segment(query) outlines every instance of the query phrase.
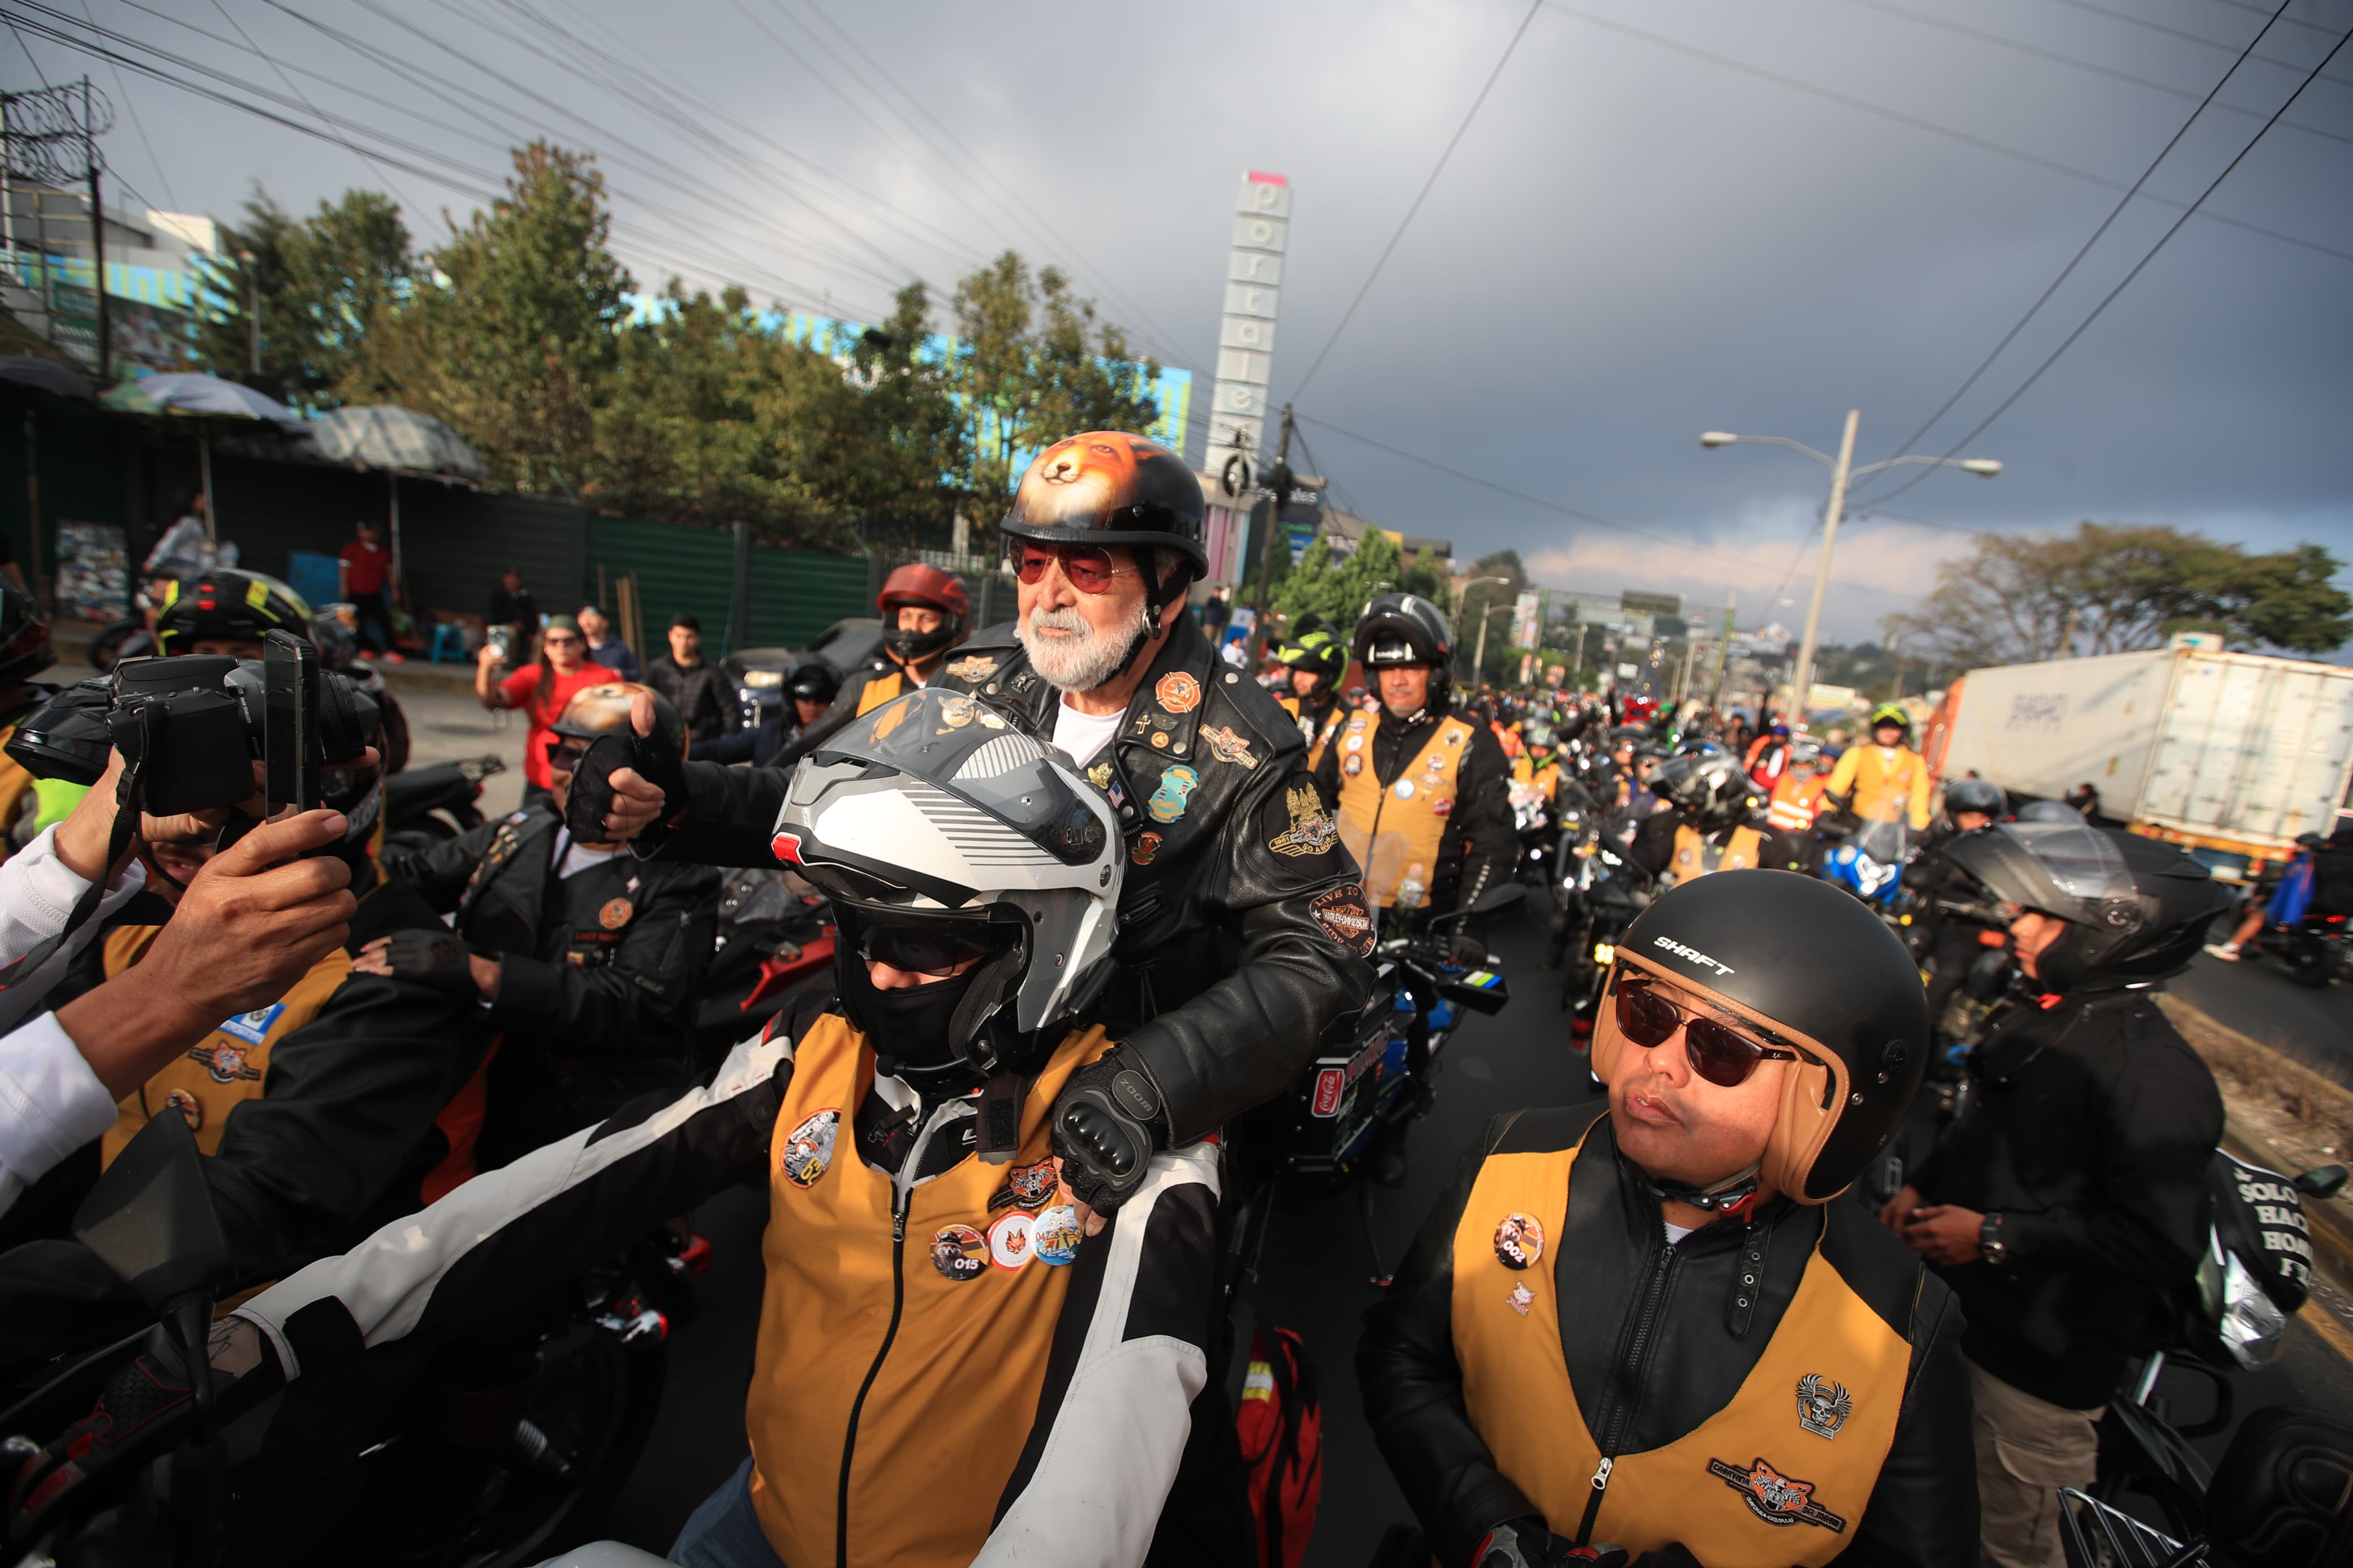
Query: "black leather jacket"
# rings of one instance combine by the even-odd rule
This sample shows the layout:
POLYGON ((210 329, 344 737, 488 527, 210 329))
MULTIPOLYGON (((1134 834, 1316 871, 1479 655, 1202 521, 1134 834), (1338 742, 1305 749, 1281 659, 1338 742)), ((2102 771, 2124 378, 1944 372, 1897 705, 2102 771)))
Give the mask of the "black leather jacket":
MULTIPOLYGON (((1116 950, 1122 973, 1095 1015, 1149 1068, 1166 1102, 1172 1140, 1191 1141, 1279 1093, 1304 1069, 1327 1030, 1354 1017, 1369 994, 1373 975, 1361 956, 1371 942, 1356 867, 1330 827, 1330 802, 1307 772, 1297 726, 1267 692, 1218 662, 1189 611, 1181 614, 1136 691, 1117 736, 1085 771, 1113 795, 1130 847, 1116 950)), ((790 775, 781 769, 731 769, 689 762, 684 770, 691 801, 672 831, 640 837, 640 853, 727 866, 774 865, 768 841, 790 775)), ((1060 693, 1029 666, 1009 623, 978 632, 934 679, 941 688, 971 692, 1031 733, 1050 741, 1060 693)))
MULTIPOLYGON (((1845 1199, 1813 1207, 1777 1200, 1758 1210, 1748 1228, 1725 1218, 1694 1232, 1675 1247, 1661 1316, 1630 1365, 1621 1357, 1625 1329, 1666 1245, 1660 1205, 1620 1157, 1606 1121, 1576 1157, 1566 1230, 1553 1255, 1567 1365, 1588 1430, 1604 1425, 1604 1406, 1633 1401, 1621 1452, 1656 1449, 1698 1428, 1733 1399, 1776 1331, 1818 1241, 1828 1262, 1914 1348, 1894 1441, 1842 1563, 1862 1568, 1973 1568, 1979 1555, 1970 1393, 1957 1344, 1962 1317, 1950 1294, 1862 1206, 1845 1199), (1743 1324, 1734 1306, 1744 1252, 1764 1250, 1764 1282, 1743 1324)), ((1572 1148, 1596 1119, 1594 1107, 1525 1111, 1491 1122, 1419 1233, 1389 1292, 1367 1314, 1358 1353, 1358 1375, 1376 1439, 1441 1563, 1461 1565, 1494 1525, 1540 1512, 1500 1469, 1467 1414, 1453 1340, 1453 1241, 1471 1193, 1487 1156, 1572 1148)), ((1574 1535, 1579 1520, 1548 1521, 1556 1533, 1574 1535)))
POLYGON ((624 853, 566 879, 555 875, 561 821, 544 806, 533 806, 412 855, 388 858, 388 868, 437 910, 455 915, 455 928, 473 951, 501 960, 501 983, 490 1006, 474 1008, 477 1026, 501 1036, 500 1052, 488 1075, 489 1111, 478 1152, 477 1167, 488 1169, 598 1120, 639 1093, 676 1089, 694 1075, 691 1034, 695 989, 713 951, 720 878, 705 867, 644 863, 624 853))

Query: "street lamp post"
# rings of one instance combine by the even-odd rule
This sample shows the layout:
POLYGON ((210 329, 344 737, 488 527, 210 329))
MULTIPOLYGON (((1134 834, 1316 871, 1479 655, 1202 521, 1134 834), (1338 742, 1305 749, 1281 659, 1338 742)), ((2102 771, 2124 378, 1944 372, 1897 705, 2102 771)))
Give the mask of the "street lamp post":
MULTIPOLYGON (((1467 580, 1462 585, 1456 597, 1456 616, 1459 622, 1462 605, 1472 589, 1482 584, 1492 583, 1509 584, 1513 580, 1506 576, 1492 575, 1467 580)), ((1483 650, 1488 617, 1495 607, 1491 605, 1482 616, 1473 668, 1470 676, 1474 682, 1480 679, 1483 666, 1483 650)))
POLYGON ((1786 437, 1746 436, 1720 431, 1704 432, 1699 440, 1707 450, 1736 443, 1778 445, 1802 453, 1831 468, 1831 487, 1824 516, 1824 536, 1792 684, 1791 702, 1797 725, 1801 728, 1813 675, 1821 610, 1829 584, 1833 548, 1850 483, 1854 479, 1905 464, 1957 468, 1984 478, 1991 478, 2002 471, 2002 462, 1989 458, 1958 459, 1921 455, 1902 456, 1858 468, 1851 466, 1860 412, 1852 409, 1847 416, 1838 456, 1834 458, 1802 443, 1786 437))

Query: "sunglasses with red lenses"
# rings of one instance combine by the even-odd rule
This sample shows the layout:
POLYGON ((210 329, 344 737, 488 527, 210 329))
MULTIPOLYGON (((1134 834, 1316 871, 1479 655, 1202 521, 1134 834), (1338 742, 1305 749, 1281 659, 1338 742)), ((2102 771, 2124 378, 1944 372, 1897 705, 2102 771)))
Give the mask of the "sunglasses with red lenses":
POLYGON ((1682 1028, 1687 1058, 1697 1076, 1720 1087, 1734 1088, 1746 1081, 1762 1059, 1802 1060, 1799 1052, 1754 1040, 1704 1015, 1686 1009, 1653 989, 1649 983, 1620 969, 1614 981, 1615 1015, 1620 1032, 1641 1047, 1651 1048, 1663 1045, 1682 1028))
POLYGON ((1049 567, 1059 561, 1065 577, 1077 591, 1092 595, 1106 593, 1118 577, 1135 574, 1133 569, 1114 567, 1109 551, 1100 546, 1071 545, 1044 546, 1023 542, 1011 552, 1013 567, 1021 584, 1034 585, 1042 581, 1049 567))

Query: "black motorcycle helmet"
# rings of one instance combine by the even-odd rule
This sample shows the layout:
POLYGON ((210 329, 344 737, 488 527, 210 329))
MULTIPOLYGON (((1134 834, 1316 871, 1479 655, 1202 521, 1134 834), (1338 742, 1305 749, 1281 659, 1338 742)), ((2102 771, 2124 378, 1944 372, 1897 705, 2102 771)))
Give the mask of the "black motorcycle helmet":
POLYGON ((1430 668, 1427 711, 1444 714, 1451 705, 1451 627, 1442 611, 1428 600, 1413 594, 1393 593, 1376 596, 1364 607, 1355 631, 1349 654, 1370 672, 1386 666, 1422 663, 1430 668))
POLYGON ((197 641, 259 642, 273 628, 309 640, 312 635, 309 607, 284 584, 258 574, 219 570, 170 584, 155 624, 159 651, 166 657, 190 653, 197 641))
POLYGON ((1944 805, 1947 816, 1951 818, 1964 812, 1975 812, 1997 820, 2007 813, 2007 799, 2003 791, 1990 781, 1980 778, 1970 777, 1948 782, 1946 786, 1944 805))
MULTIPOLYGON (((1693 879, 1662 895, 1632 922, 1618 943, 1612 994, 1629 971, 1662 979, 1747 1016, 1801 1057, 1787 1079, 1779 1116, 1757 1173, 1777 1190, 1803 1204, 1824 1204, 1844 1191, 1888 1142, 1919 1088, 1929 1056, 1929 1016, 1918 970, 1906 947, 1871 910, 1831 883, 1785 870, 1739 869, 1693 879)), ((1624 1046, 1613 1005, 1604 1003, 1592 1041, 1593 1072, 1608 1082, 1624 1046)))
POLYGON ((2084 820, 2081 813, 2063 801, 2044 799, 2031 802, 2017 810, 2015 821, 2028 824, 2052 824, 2064 826, 2080 825, 2084 820))
POLYGON ((2036 959, 2037 980, 2047 994, 2158 982, 2183 972, 2204 942, 2208 925, 2230 902, 2205 866, 2174 845, 2133 834, 2092 826, 2077 818, 2068 822, 2014 822, 1957 837, 1946 848, 1947 857, 2001 903, 2048 914, 2066 921, 2068 930, 2036 959))
POLYGON ((840 677, 830 666, 818 660, 800 665, 790 671, 785 683, 785 693, 787 701, 813 701, 830 705, 839 693, 840 677))
POLYGON ((1735 758, 1722 752, 1681 754, 1654 768, 1648 781, 1649 789, 1675 806, 1694 829, 1704 833, 1736 825, 1759 805, 1749 780, 1735 758))
POLYGON ((57 662, 49 628, 31 594, 5 576, 0 576, 0 688, 27 681, 57 662))

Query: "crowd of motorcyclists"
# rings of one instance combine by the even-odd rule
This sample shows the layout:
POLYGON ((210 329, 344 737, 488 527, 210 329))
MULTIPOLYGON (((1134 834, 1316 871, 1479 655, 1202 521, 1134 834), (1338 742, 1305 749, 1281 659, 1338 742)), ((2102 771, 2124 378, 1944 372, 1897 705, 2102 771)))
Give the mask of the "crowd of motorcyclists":
MULTIPOLYGON (((227 1023, 158 1036, 128 1077, 73 1022, 170 949, 174 920, 245 866, 236 831, 284 804, 267 791, 227 813, 163 815, 110 773, 88 794, 46 798, 32 746, 8 745, 0 814, 25 848, 0 879, 64 878, 38 1082, 8 1038, 0 1097, 47 1132, 0 1137, 0 1383, 27 1391, 156 1318, 85 1218, 125 1151, 191 1132, 226 1242, 206 1374, 159 1329, 68 1432, 8 1433, 10 1552, 58 1544, 16 1530, 170 1415, 277 1403, 219 1549, 239 1562, 350 1561, 363 1466, 425 1387, 549 1474, 589 1464, 522 1416, 549 1363, 543 1304, 651 1235, 681 1262, 700 1203, 747 1183, 769 1202, 744 1459, 669 1549, 676 1564, 1288 1563, 1236 1436, 1229 1309, 1268 1120, 1316 1075, 1423 1071, 1430 1018, 1362 1035, 1368 999, 1396 994, 1386 942, 1426 942, 1461 990, 1493 982, 1477 916, 1523 884, 1547 904, 1563 1011, 1525 1009, 1514 1036, 1586 1063, 1602 1103, 1507 1110, 1469 1150, 1366 1323, 1357 1359, 1365 1408, 1427 1559, 1453 1565, 2058 1564, 2068 1489, 2094 1485, 2101 1417, 2206 1256, 2222 1106, 2211 1075, 2151 998, 2201 947, 2227 900, 2198 860, 2062 804, 2038 821, 1980 778, 1935 779, 1901 702, 1873 710, 1851 744, 1774 715, 1609 694, 1464 688, 1450 617, 1419 595, 1381 593, 1347 626, 1304 620, 1268 641, 1258 674, 1219 657, 1189 603, 1208 565, 1200 483, 1175 454, 1138 436, 1090 431, 1039 454, 1000 524, 1015 619, 981 628, 955 576, 911 563, 881 584, 880 651, 849 669, 811 654, 777 674, 781 702, 745 722, 690 616, 626 679, 601 622, 554 614, 513 668, 485 648, 475 693, 527 716, 524 804, 503 819, 403 833, 386 816, 390 704, 362 700, 364 747, 326 759, 314 857, 333 866, 336 942, 305 946, 227 1023), (754 871, 826 926, 832 959, 773 997, 716 1064, 697 1049, 697 1003, 723 928, 723 879, 754 871)), ((223 672, 324 632, 266 577, 220 571, 174 580, 157 614, 158 654, 223 672)), ((2352 826, 2314 844, 2216 955, 2353 904, 2352 826)), ((0 701, 20 738, 52 730, 47 628, 22 591, 0 584, 0 701)), ((2221 1542, 2242 1563, 2321 1563, 2353 1516, 2340 1499, 2327 1536, 2221 1542)), ((1407 1112, 1345 1155, 1377 1184, 1404 1177, 1407 1112)), ((490 1510, 484 1459, 428 1506, 490 1510)))

